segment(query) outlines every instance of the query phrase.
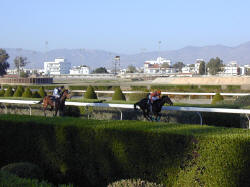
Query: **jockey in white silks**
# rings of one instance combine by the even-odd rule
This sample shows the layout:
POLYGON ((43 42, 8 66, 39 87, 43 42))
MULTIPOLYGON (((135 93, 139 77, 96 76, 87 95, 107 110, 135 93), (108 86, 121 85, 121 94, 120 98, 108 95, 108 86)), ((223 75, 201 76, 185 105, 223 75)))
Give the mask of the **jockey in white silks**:
POLYGON ((61 93, 64 87, 64 86, 59 87, 61 88, 58 87, 53 90, 53 95, 55 98, 56 99, 60 98, 61 97, 61 93))

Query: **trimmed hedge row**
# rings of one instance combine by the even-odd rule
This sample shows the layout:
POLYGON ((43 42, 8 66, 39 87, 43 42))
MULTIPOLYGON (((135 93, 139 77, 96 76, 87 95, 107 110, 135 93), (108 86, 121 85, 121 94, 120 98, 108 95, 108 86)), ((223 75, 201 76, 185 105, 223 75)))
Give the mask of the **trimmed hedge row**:
POLYGON ((72 118, 50 118, 23 116, 2 115, 0 118, 0 167, 12 162, 21 161, 31 162, 42 168, 48 180, 55 183, 73 183, 79 186, 104 186, 117 180, 129 178, 140 178, 144 180, 168 186, 247 186, 250 182, 250 137, 249 132, 241 129, 223 128, 195 125, 184 125, 142 122, 136 121, 105 121, 87 120, 72 118))

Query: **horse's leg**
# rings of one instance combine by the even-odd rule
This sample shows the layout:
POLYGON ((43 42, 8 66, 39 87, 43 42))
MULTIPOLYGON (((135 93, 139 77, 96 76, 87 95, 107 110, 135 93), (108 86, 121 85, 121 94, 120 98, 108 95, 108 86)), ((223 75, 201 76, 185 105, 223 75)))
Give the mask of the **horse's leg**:
POLYGON ((48 105, 46 104, 44 104, 43 109, 44 115, 46 118, 46 110, 48 105))

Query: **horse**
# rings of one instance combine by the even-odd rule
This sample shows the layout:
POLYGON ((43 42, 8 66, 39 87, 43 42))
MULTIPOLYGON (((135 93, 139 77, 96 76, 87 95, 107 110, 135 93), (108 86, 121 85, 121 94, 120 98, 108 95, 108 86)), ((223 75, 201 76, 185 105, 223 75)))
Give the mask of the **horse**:
POLYGON ((65 89, 62 93, 60 97, 58 98, 53 97, 55 96, 49 95, 44 97, 38 104, 44 103, 43 104, 43 110, 45 118, 46 116, 46 112, 45 112, 49 104, 51 106, 50 111, 52 111, 55 107, 55 112, 53 116, 57 116, 57 112, 63 111, 63 109, 65 105, 65 100, 70 98, 70 95, 69 90, 65 89))
POLYGON ((148 102, 149 99, 147 98, 145 98, 134 104, 134 110, 137 110, 136 106, 139 106, 142 111, 144 116, 148 121, 152 121, 154 120, 153 115, 155 116, 155 120, 159 121, 161 116, 160 111, 161 113, 162 106, 166 103, 168 103, 171 107, 173 104, 173 103, 168 96, 161 96, 163 97, 155 101, 154 102, 152 105, 152 114, 150 117, 150 108, 148 102))

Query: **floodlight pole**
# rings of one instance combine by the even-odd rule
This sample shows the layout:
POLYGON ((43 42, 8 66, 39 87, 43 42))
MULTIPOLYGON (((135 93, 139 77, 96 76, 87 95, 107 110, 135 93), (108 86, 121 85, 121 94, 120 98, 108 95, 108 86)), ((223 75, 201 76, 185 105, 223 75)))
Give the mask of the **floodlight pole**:
POLYGON ((116 71, 118 71, 116 69, 116 65, 119 64, 120 66, 120 56, 115 56, 114 60, 115 62, 114 61, 115 65, 115 77, 117 73, 116 71))

